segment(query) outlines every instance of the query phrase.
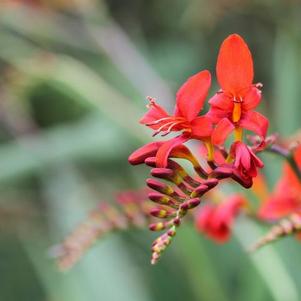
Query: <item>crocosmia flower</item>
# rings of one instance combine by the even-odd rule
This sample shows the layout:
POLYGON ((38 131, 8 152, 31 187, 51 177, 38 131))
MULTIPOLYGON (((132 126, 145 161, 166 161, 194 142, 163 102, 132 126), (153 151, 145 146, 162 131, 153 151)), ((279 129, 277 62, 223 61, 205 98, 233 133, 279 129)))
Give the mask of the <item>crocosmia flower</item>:
POLYGON ((221 203, 217 205, 207 204, 201 208, 196 216, 196 228, 210 238, 219 243, 223 243, 230 239, 231 231, 235 217, 236 217, 240 210, 246 203, 245 199, 239 195, 233 195, 221 203))
POLYGON ((214 95, 209 101, 211 107, 208 114, 216 125, 212 138, 213 144, 222 144, 231 132, 235 131, 236 141, 242 140, 242 129, 244 128, 254 132, 261 137, 265 137, 268 126, 268 121, 264 116, 257 112, 253 111, 260 102, 261 98, 260 84, 253 84, 254 73, 252 56, 248 47, 244 40, 238 34, 233 34, 224 40, 221 46, 218 57, 216 69, 217 79, 220 86, 221 90, 214 95))
POLYGON ((259 168, 263 168, 264 166, 263 162, 257 157, 250 147, 245 144, 246 143, 240 142, 239 141, 232 144, 230 152, 232 158, 234 158, 234 166, 239 172, 242 177, 253 178, 257 176, 257 169, 259 168))
POLYGON ((184 143, 190 139, 208 140, 212 132, 212 123, 210 118, 206 116, 197 116, 202 109, 211 83, 211 74, 206 70, 198 73, 188 79, 177 92, 176 97, 176 105, 173 115, 168 114, 161 106, 157 104, 153 98, 149 98, 149 110, 139 122, 146 125, 154 130, 154 136, 160 133, 164 136, 172 132, 181 132, 180 135, 165 142, 162 145, 158 150, 156 157, 156 162, 158 167, 166 167, 168 156, 173 148, 184 143))
MULTIPOLYGON (((273 220, 285 217, 291 214, 296 213, 301 215, 301 182, 296 174, 291 167, 287 164, 285 164, 283 170, 283 175, 277 183, 275 188, 271 195, 264 201, 262 206, 259 211, 259 216, 264 219, 273 220)), ((301 171, 301 147, 295 152, 295 158, 301 171)))

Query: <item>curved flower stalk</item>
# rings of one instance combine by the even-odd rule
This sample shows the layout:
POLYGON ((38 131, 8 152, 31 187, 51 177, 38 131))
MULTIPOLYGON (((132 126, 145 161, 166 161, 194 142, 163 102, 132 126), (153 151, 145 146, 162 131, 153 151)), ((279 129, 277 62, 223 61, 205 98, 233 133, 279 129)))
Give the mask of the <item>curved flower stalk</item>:
POLYGON ((85 254, 92 246, 97 241, 106 235, 113 232, 125 230, 131 228, 145 228, 152 219, 149 213, 153 206, 147 200, 147 195, 149 190, 144 188, 136 191, 123 191, 116 196, 117 203, 113 204, 106 202, 101 202, 98 207, 91 211, 86 219, 77 226, 64 240, 64 241, 50 249, 50 255, 56 259, 58 267, 62 270, 67 270, 74 266, 85 254))
POLYGON ((274 242, 282 237, 288 236, 291 235, 296 235, 298 239, 301 239, 300 233, 301 231, 301 218, 300 214, 293 214, 282 220, 270 229, 270 231, 256 242, 250 249, 251 252, 253 252, 260 248, 273 242, 274 242))
MULTIPOLYGON (((166 231, 154 241, 152 247, 152 256, 151 263, 155 264, 172 241, 177 232, 177 229, 181 224, 185 216, 201 203, 202 197, 207 193, 213 190, 219 183, 222 179, 232 179, 247 188, 251 186, 250 178, 242 176, 236 168, 234 164, 224 164, 210 168, 208 163, 206 168, 202 167, 200 163, 193 155, 188 148, 182 145, 176 147, 171 151, 166 168, 158 168, 156 165, 156 150, 160 149, 161 141, 156 144, 148 144, 135 151, 128 159, 133 165, 144 164, 152 168, 150 172, 153 177, 158 179, 146 179, 147 186, 156 192, 150 192, 148 196, 151 201, 158 205, 158 208, 152 210, 150 214, 155 217, 162 220, 149 225, 150 231, 166 231), (171 158, 181 158, 191 162, 196 172, 196 175, 191 175, 178 163, 171 158)), ((234 217, 238 214, 239 210, 245 203, 241 197, 232 197, 220 207, 223 210, 218 210, 216 221, 207 226, 202 230, 218 242, 219 235, 225 235, 220 232, 228 232, 224 240, 225 242, 230 236, 230 230, 234 217), (210 235, 214 230, 216 235, 210 235)), ((225 157, 229 156, 226 150, 223 150, 225 157)), ((207 210, 204 206, 199 211, 207 210)), ((251 160, 250 155, 245 161, 251 160)), ((202 226, 196 227, 200 229, 202 226)), ((196 220, 199 220, 196 215, 196 220)))
MULTIPOLYGON (((261 99, 261 84, 253 84, 254 77, 252 56, 248 47, 242 38, 237 33, 226 38, 221 47, 217 63, 217 78, 221 88, 209 101, 210 109, 203 117, 198 115, 202 109, 211 84, 211 77, 209 71, 201 71, 187 80, 177 93, 174 114, 170 115, 150 97, 149 110, 139 121, 154 130, 153 137, 160 133, 165 136, 172 132, 181 132, 178 136, 166 141, 152 142, 140 148, 130 155, 129 162, 134 165, 145 164, 151 167, 151 176, 170 183, 166 184, 152 179, 147 180, 147 185, 155 191, 149 194, 150 200, 160 206, 150 213, 163 221, 151 224, 149 228, 153 231, 166 231, 152 244, 152 264, 156 263, 162 254, 172 241, 183 219, 189 211, 200 205, 203 195, 214 189, 222 179, 231 179, 239 183, 245 188, 250 188, 257 174, 257 170, 263 168, 263 163, 255 154, 264 150, 267 145, 265 141, 269 121, 262 115, 254 111, 261 99), (196 159, 188 148, 182 144, 192 139, 199 143, 201 158, 196 159), (258 135, 259 142, 250 146, 244 141, 243 129, 251 130, 258 135), (180 165, 173 158, 185 159, 191 162, 196 173, 191 175, 180 165), (229 134, 234 131, 234 142, 228 150, 225 144, 229 134)), ((243 204, 239 198, 234 199, 216 206, 206 205, 200 208, 198 226, 200 230, 206 232, 208 236, 220 241, 229 239, 232 222, 243 204)))

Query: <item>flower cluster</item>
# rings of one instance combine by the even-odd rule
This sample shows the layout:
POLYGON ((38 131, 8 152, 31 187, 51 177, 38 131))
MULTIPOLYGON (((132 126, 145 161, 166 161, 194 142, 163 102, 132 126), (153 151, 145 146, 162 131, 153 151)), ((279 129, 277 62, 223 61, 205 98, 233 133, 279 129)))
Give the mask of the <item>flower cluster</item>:
MULTIPOLYGON (((238 34, 232 34, 224 40, 221 46, 217 60, 216 73, 220 89, 209 100, 210 107, 207 113, 202 111, 211 86, 211 73, 206 70, 199 72, 188 79, 177 92, 174 113, 170 114, 151 97, 149 97, 148 111, 139 122, 154 130, 153 136, 166 136, 171 133, 176 133, 171 139, 152 142, 140 148, 130 155, 129 162, 134 165, 145 164, 152 167, 151 176, 165 180, 171 184, 167 184, 151 179, 147 180, 147 185, 155 191, 149 194, 150 200, 158 204, 157 217, 166 220, 150 225, 152 231, 167 230, 153 243, 152 252, 152 263, 157 262, 161 254, 171 242, 176 233, 176 229, 186 214, 201 203, 202 196, 211 191, 223 179, 232 179, 246 188, 250 188, 258 172, 264 165, 256 153, 262 151, 266 146, 266 136, 269 122, 267 118, 254 110, 259 104, 261 100, 261 90, 262 84, 253 84, 254 75, 252 55, 245 41, 238 34), (191 175, 174 159, 178 158, 190 161, 196 173, 191 175), (198 160, 184 143, 193 140, 200 150, 201 156, 198 160), (244 137, 245 129, 256 134, 256 144, 248 145, 244 137)), ((236 196, 221 204, 201 206, 198 216, 197 226, 201 231, 205 231, 208 235, 222 241, 229 237, 229 232, 233 219, 245 203, 240 197, 236 196)))
MULTIPOLYGON (((251 54, 247 45, 239 35, 233 33, 222 44, 218 56, 216 74, 220 89, 208 100, 209 108, 207 112, 202 112, 211 84, 211 76, 209 70, 201 71, 187 80, 177 93, 174 113, 170 114, 156 102, 154 98, 149 97, 148 111, 139 121, 153 130, 153 136, 174 134, 171 139, 153 141, 139 148, 130 155, 129 162, 133 165, 144 164, 150 168, 151 177, 146 180, 147 187, 136 191, 125 191, 117 195, 117 205, 102 202, 62 243, 52 249, 52 253, 57 259, 60 269, 67 269, 77 262, 96 240, 111 232, 131 228, 145 228, 148 223, 150 231, 165 231, 153 242, 151 262, 155 264, 173 240, 184 218, 188 217, 194 224, 196 229, 206 237, 218 243, 225 243, 230 239, 233 225, 239 215, 257 221, 273 225, 270 231, 253 246, 254 250, 287 235, 295 235, 301 240, 301 144, 281 140, 274 134, 267 137, 268 121, 263 115, 253 110, 260 104, 262 84, 253 84, 253 63, 251 54), (257 155, 263 151, 277 154, 286 161, 283 167, 283 173, 272 191, 268 187, 262 172, 263 162, 257 155), (237 193, 227 195, 220 187, 221 182, 226 183, 231 181, 237 183, 246 189, 251 189, 251 194, 237 193), (251 202, 250 195, 255 196, 258 202, 251 202), (245 135, 245 130, 254 135, 245 135)), ((301 142, 301 135, 293 139, 301 142)))

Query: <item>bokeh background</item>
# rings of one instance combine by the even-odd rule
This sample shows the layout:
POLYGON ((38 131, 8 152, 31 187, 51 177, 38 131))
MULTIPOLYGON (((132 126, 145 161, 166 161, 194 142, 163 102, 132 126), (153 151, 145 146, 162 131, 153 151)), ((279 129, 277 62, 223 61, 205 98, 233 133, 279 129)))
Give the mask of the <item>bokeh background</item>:
MULTIPOLYGON (((113 201, 117 190, 140 187, 147 176, 148 169, 128 166, 127 158, 131 151, 151 139, 151 133, 136 122, 145 111, 145 96, 150 95, 158 98, 160 103, 171 109, 177 88, 190 75, 206 68, 213 72, 220 43, 230 33, 237 32, 246 39, 254 55, 257 82, 264 83, 264 99, 260 108, 271 120, 270 132, 276 131, 284 135, 291 135, 300 127, 301 97, 301 6, 299 0, 186 0, 132 0, 126 1, 106 0, 0 0, 0 299, 7 301, 96 301, 165 301, 169 300, 240 301, 266 300, 289 301, 301 300, 301 244, 290 237, 251 256, 246 250, 265 229, 243 221, 237 223, 233 239, 225 245, 219 246, 199 235, 189 223, 183 226, 173 244, 156 267, 149 265, 149 247, 154 236, 146 230, 136 230, 109 236, 97 243, 78 265, 66 273, 59 272, 49 254, 49 247, 62 240, 87 214, 101 200, 113 201)), ((265 157, 267 177, 271 186, 280 173, 280 162, 270 155, 265 157)))

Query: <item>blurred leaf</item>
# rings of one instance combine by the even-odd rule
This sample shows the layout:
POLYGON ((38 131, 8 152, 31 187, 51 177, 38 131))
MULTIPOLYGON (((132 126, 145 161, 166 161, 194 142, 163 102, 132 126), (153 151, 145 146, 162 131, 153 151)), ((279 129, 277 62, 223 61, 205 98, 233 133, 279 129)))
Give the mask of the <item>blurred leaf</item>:
POLYGON ((300 84, 301 70, 301 57, 300 53, 301 49, 301 43, 299 43, 294 32, 288 28, 285 29, 281 27, 278 31, 275 47, 274 62, 274 91, 275 121, 277 125, 277 128, 282 135, 292 135, 300 126, 300 118, 301 104, 300 100, 301 92, 300 84))
POLYGON ((10 181, 18 177, 33 173, 39 172, 55 163, 57 164, 62 162, 92 157, 96 158, 100 161, 105 162, 113 160, 129 152, 127 149, 127 140, 125 136, 122 138, 118 130, 105 122, 100 122, 98 117, 84 120, 75 125, 68 125, 45 131, 39 136, 34 135, 18 139, 14 142, 5 145, 0 148, 0 182, 5 182, 10 181), (103 131, 104 127, 108 130, 103 131))

